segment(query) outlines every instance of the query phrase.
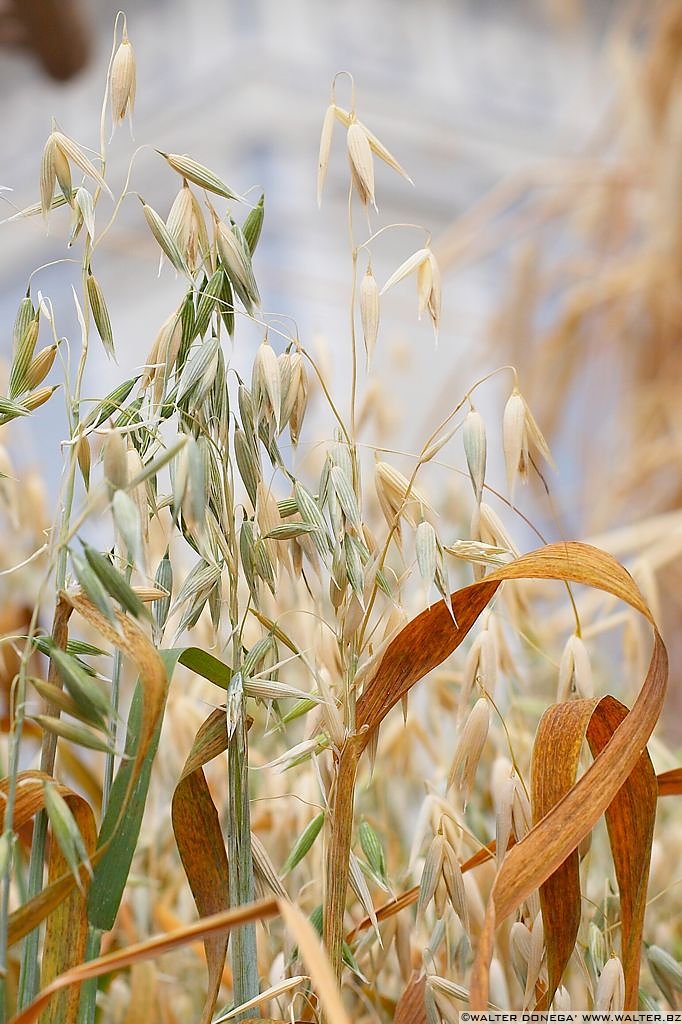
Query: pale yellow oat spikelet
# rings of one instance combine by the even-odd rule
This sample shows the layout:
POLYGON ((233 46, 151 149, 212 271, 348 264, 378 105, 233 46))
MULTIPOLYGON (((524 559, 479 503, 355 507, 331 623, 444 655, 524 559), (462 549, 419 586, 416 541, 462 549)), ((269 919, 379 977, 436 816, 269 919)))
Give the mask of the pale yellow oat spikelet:
POLYGON ((321 207, 323 189, 326 178, 329 162, 335 116, 335 108, 334 104, 330 104, 327 108, 323 121, 320 140, 318 161, 317 184, 317 200, 318 208, 321 207))
POLYGON ((620 959, 615 956, 611 956, 605 965, 599 977, 595 994, 593 1007, 594 1011, 606 1011, 615 1012, 622 1011, 624 1007, 625 991, 625 984, 623 968, 620 959))
POLYGON ((93 164, 85 155, 79 146, 69 137, 59 131, 53 131, 52 136, 54 143, 65 157, 77 166, 82 172, 95 180, 98 185, 113 199, 112 193, 103 177, 93 164))
POLYGON ((350 124, 347 134, 347 148, 353 184, 363 205, 371 202, 372 206, 377 210, 374 191, 374 170, 372 153, 365 129, 355 120, 350 124))
POLYGON ((361 321, 367 361, 367 369, 369 370, 378 334, 380 311, 379 288, 372 271, 371 261, 362 279, 360 287, 360 307, 361 321))
POLYGON ((479 412, 472 405, 464 421, 463 428, 463 444, 468 468, 477 502, 480 503, 485 479, 487 449, 485 423, 479 412))
POLYGON ((132 121, 136 91, 136 62, 133 48, 128 38, 127 29, 124 23, 122 39, 112 61, 110 80, 111 104, 112 119, 114 127, 122 122, 128 114, 132 121))
POLYGON ((447 781, 447 791, 456 785, 466 806, 472 791, 477 768, 488 734, 490 722, 489 702, 484 698, 479 698, 466 721, 457 742, 447 781))
POLYGON ((61 385, 52 385, 33 391, 24 398, 21 404, 27 409, 32 412, 47 402, 58 389, 61 385))
POLYGON ((387 521, 391 525, 398 514, 415 528, 420 520, 424 518, 426 512, 432 512, 431 507, 425 497, 414 486, 410 487, 408 479, 394 467, 382 460, 377 460, 375 467, 375 486, 381 507, 387 521))
POLYGON ((126 443, 120 431, 112 428, 107 433, 103 448, 103 462, 104 476, 111 489, 124 489, 127 484, 128 475, 127 462, 127 448, 126 443))
MULTIPOLYGON (((388 150, 372 132, 363 123, 358 121, 365 133, 371 149, 373 153, 411 184, 413 184, 413 181, 405 170, 388 150)), ((337 119, 347 128, 355 118, 351 113, 336 105, 333 105, 333 112, 337 119)))
POLYGON ((584 699, 591 699, 594 695, 594 687, 589 655, 583 640, 576 635, 569 638, 564 648, 560 661, 556 702, 564 701, 570 698, 573 685, 578 696, 584 699))
POLYGON ((58 347, 57 342, 47 346, 40 350, 30 363, 26 372, 25 381, 26 387, 30 390, 38 387, 43 381, 53 366, 58 347))
POLYGON ((531 460, 530 448, 535 448, 550 466, 554 466, 550 449, 527 404, 517 387, 514 388, 506 404, 503 416, 503 444, 508 484, 511 501, 513 499, 516 482, 519 477, 524 483, 527 479, 531 460))
POLYGON ((56 180, 56 167, 55 163, 57 147, 52 132, 48 137, 44 147, 41 161, 40 176, 40 185, 41 211, 45 218, 51 206, 55 188, 56 180))
POLYGON ((266 337, 257 350, 254 359, 253 369, 254 395, 266 398, 268 403, 278 431, 279 431, 282 400, 280 369, 276 354, 266 337))

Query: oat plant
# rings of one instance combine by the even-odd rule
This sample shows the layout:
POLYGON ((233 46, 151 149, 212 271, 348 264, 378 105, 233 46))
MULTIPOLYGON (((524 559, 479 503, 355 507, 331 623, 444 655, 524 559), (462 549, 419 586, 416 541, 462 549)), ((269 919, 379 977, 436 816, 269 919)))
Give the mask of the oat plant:
POLYGON ((646 895, 658 795, 680 790, 675 765, 657 779, 646 747, 663 705, 667 675, 665 648, 647 605, 627 571, 602 550, 562 538, 521 555, 516 536, 535 527, 523 508, 534 485, 547 488, 555 463, 514 367, 504 366, 474 378, 414 454, 378 440, 381 410, 371 359, 382 344, 381 313, 397 288, 416 287, 415 315, 434 345, 441 329, 441 275, 429 229, 378 222, 377 197, 384 174, 409 175, 359 116, 353 82, 337 76, 323 121, 316 193, 322 203, 328 166, 344 145, 348 162, 349 305, 346 391, 338 387, 294 327, 264 309, 255 273, 266 202, 248 187, 235 188, 193 156, 140 146, 122 184, 111 181, 106 154, 135 105, 136 61, 123 14, 118 14, 95 153, 54 122, 36 177, 40 201, 3 222, 40 217, 70 250, 73 293, 51 300, 39 267, 19 302, 3 398, 2 501, 16 540, 6 578, 31 580, 29 618, 2 638, 9 671, 3 752, 0 923, 0 1012, 3 1021, 185 1020, 360 1021, 452 1021, 457 1007, 616 1009, 675 1003, 681 987, 678 950, 647 941, 647 987, 639 989, 646 895), (97 276, 101 249, 124 203, 134 205, 180 295, 149 345, 140 370, 95 400, 83 392, 89 351, 101 345, 115 369, 117 302, 97 276), (67 408, 62 480, 52 527, 25 553, 19 524, 30 481, 16 482, 10 454, 13 423, 60 399, 67 408), (652 631, 652 655, 631 710, 611 690, 622 663, 609 638, 624 625, 647 656, 639 619, 652 631), (144 158, 177 182, 177 196, 166 215, 135 190, 135 165, 144 158), (495 435, 507 472, 499 488, 489 483, 487 427, 478 396, 505 391, 495 435), (246 377, 234 359, 256 328, 261 333, 246 377), (65 303, 75 306, 81 336, 61 337, 65 303), (375 276, 391 243, 400 252, 382 286, 375 276), (604 813, 608 832, 589 836, 604 813))

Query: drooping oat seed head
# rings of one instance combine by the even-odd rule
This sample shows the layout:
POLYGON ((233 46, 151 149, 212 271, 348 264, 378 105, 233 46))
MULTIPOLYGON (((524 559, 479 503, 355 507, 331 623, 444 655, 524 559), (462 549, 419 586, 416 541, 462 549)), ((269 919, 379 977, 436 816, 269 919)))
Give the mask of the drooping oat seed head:
POLYGON ((112 327, 104 293, 98 281, 89 270, 87 277, 87 295, 96 328, 108 357, 115 360, 115 350, 112 327))
POLYGON ((50 371, 54 363, 58 347, 57 342, 47 346, 40 350, 30 363, 26 372, 25 381, 26 387, 30 390, 38 387, 44 380, 50 371))
POLYGON ((48 137, 43 151, 40 172, 40 190, 42 215, 46 218, 51 207, 56 181, 56 158, 57 148, 53 132, 48 137))
POLYGON ((136 90, 136 62, 133 48, 130 42, 124 25, 122 39, 112 61, 110 81, 112 119, 114 127, 121 123, 127 115, 132 119, 136 90))
POLYGON ((620 959, 615 956, 611 956, 605 965, 599 977, 594 999, 593 1011, 621 1012, 624 1008, 625 990, 625 984, 623 968, 620 959))
POLYGON ((544 934, 542 916, 539 911, 534 917, 531 932, 531 940, 527 968, 527 973, 524 994, 524 1007, 529 1006, 534 997, 535 987, 540 975, 544 950, 544 934))
POLYGON ((187 154, 170 154, 157 150, 160 155, 166 160, 170 167, 183 177, 208 191, 233 201, 244 201, 242 197, 229 188, 213 171, 199 163, 187 154))
POLYGON ((375 487, 379 502, 387 522, 391 527, 396 517, 403 518, 412 526, 416 528, 418 522, 425 518, 425 514, 432 511, 431 507, 426 499, 409 481, 403 474, 385 461, 377 460, 375 467, 375 487))
POLYGON ((367 369, 369 370, 378 334, 380 312, 379 289, 373 274, 370 261, 360 286, 360 309, 362 328, 367 360, 367 369))
POLYGON ((589 655, 582 639, 576 635, 571 635, 565 646, 560 661, 557 691, 557 702, 568 700, 574 688, 578 696, 584 699, 591 699, 594 695, 594 685, 589 655))
POLYGON ((103 462, 104 476, 110 488, 110 493, 117 489, 125 489, 127 482, 127 448, 126 443, 119 429, 111 428, 107 433, 103 448, 103 462))
POLYGON ((509 937, 509 944, 512 968, 521 988, 525 992, 528 973, 528 965, 531 953, 532 938, 530 929, 520 920, 511 925, 509 937))
POLYGON ((488 734, 490 722, 489 702, 484 698, 479 698, 466 721, 457 742, 447 781, 447 791, 455 785, 461 795, 466 808, 471 792, 472 792, 477 768, 488 734))
POLYGON ((307 372, 301 357, 296 364, 292 373, 292 388, 296 380, 296 394, 289 420, 289 428, 292 444, 297 445, 307 409, 309 390, 307 372))
POLYGON ((91 456, 90 445, 86 434, 81 431, 76 442, 76 456, 86 490, 88 490, 89 486, 91 463, 91 456))
POLYGON ((480 503, 482 496, 482 491, 485 479, 487 447, 485 425, 483 418, 477 410, 472 406, 464 421, 463 428, 463 444, 468 468, 477 502, 480 503))
POLYGON ((647 961, 652 978, 672 1008, 677 1009, 679 1005, 679 996, 682 991, 682 965, 669 953, 657 945, 653 944, 646 948, 647 961))
POLYGON ((233 231, 214 215, 214 223, 216 235, 216 242, 220 258, 231 281, 249 313, 253 313, 254 309, 260 306, 260 297, 251 266, 250 256, 245 252, 243 247, 233 231))
POLYGON ((173 203, 166 222, 167 229, 193 274, 207 258, 209 251, 209 244, 207 228, 201 208, 194 194, 188 185, 187 180, 183 180, 183 184, 173 203))
POLYGON ((41 388, 30 393, 22 400, 22 406, 31 412, 38 408, 47 402, 60 387, 60 385, 54 385, 41 388))
POLYGON ((525 400, 516 386, 506 404, 503 417, 503 444, 510 497, 513 501, 516 482, 519 477, 525 484, 531 463, 531 449, 535 449, 550 466, 554 465, 550 450, 525 400))
POLYGON ((417 282, 419 317, 427 309, 432 321, 437 341, 441 310, 441 282, 440 271, 434 255, 429 246, 415 252, 403 262, 389 278, 381 290, 380 295, 384 294, 388 289, 413 272, 417 273, 417 282))
POLYGON ((336 119, 347 128, 354 122, 360 124, 365 133, 372 152, 409 182, 413 184, 412 180, 405 170, 388 150, 370 130, 352 114, 337 105, 332 105, 331 108, 336 119))
POLYGON ((318 209, 321 205, 322 195, 327 173, 329 162, 335 116, 335 108, 334 104, 330 104, 327 109, 324 116, 320 140, 317 177, 317 199, 318 209))
POLYGON ((353 121, 348 128, 347 137, 347 148, 353 184, 362 204, 366 206, 370 202, 377 209, 374 192, 374 170, 372 153, 366 131, 360 123, 353 121))
POLYGON ((254 359, 252 375, 253 384, 252 391, 258 412, 264 411, 266 418, 273 418, 278 433, 279 431, 282 400, 280 369, 277 356, 266 337, 258 348, 254 359))

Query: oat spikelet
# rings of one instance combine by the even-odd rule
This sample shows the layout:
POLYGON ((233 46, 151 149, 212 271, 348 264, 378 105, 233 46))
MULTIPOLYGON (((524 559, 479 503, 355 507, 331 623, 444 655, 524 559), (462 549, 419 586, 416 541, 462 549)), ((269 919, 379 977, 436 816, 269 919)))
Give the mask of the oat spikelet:
POLYGON ((425 511, 432 511, 430 506, 426 499, 414 486, 410 487, 408 479, 396 469, 384 461, 377 460, 375 468, 375 486, 381 507, 388 524, 392 525, 397 514, 406 519, 415 529, 420 520, 424 518, 425 511))
POLYGON ((367 359, 367 369, 369 370, 378 334, 380 312, 379 291, 378 285, 372 271, 371 263, 369 263, 360 287, 360 310, 364 341, 367 359))
POLYGON ((465 806, 472 791, 477 768, 488 734, 490 719, 488 701, 484 698, 480 698, 474 706, 463 728, 457 743, 447 782, 447 791, 456 785, 462 796, 465 806))
POLYGON ((51 134, 55 144, 64 156, 78 167, 85 174, 93 178, 102 189, 113 199, 111 191, 101 174, 73 140, 59 131, 56 131, 51 134))
POLYGON ((41 207, 42 214, 46 218, 47 214, 51 207, 56 181, 56 175, 55 156, 57 149, 54 137, 54 133, 51 133, 46 142, 42 156, 40 174, 40 185, 41 207))
MULTIPOLYGON (((409 182, 413 184, 412 180, 405 170, 388 150, 374 134, 361 122, 356 122, 361 125, 367 137, 372 152, 409 182)), ((354 119, 354 115, 340 107, 334 105, 333 110, 335 116, 345 127, 349 127, 354 119)))
POLYGON ((463 444, 470 476, 477 502, 481 502, 483 486, 485 478, 487 449, 485 424, 481 415, 472 407, 466 417, 463 426, 463 444))
POLYGON ((330 104, 327 109, 324 116, 320 140, 318 163, 317 182, 317 199, 318 209, 321 205, 322 195, 328 169, 335 117, 335 108, 334 104, 330 104))
POLYGON ((526 483, 531 462, 530 457, 530 447, 535 448, 550 466, 554 465, 549 447, 536 422, 526 402, 516 386, 506 404, 503 417, 503 444, 510 497, 512 502, 517 478, 526 483))
POLYGON ((422 248, 414 253, 404 261, 388 279, 381 290, 380 294, 382 295, 394 285, 414 271, 418 269, 428 259, 430 251, 428 248, 422 248))
POLYGON ((574 687, 580 698, 589 699, 594 696, 594 688, 589 655, 583 641, 576 635, 572 635, 566 643, 560 662, 557 695, 557 702, 568 700, 574 687))
POLYGON ((348 128, 347 139, 347 147, 353 184, 364 206, 370 201, 377 210, 374 192, 374 170, 372 153, 365 129, 355 120, 348 128))
POLYGON ((593 1007, 594 1011, 622 1011, 624 1007, 625 989, 624 975, 621 960, 613 955, 607 962, 600 975, 597 985, 593 1007))
POLYGON ((42 349, 31 362, 26 372, 25 383, 26 387, 31 390, 39 386, 43 381, 53 366, 58 347, 57 342, 42 349))
POLYGON ((112 63, 110 81, 112 118, 114 127, 123 121, 126 115, 132 117, 134 106, 136 90, 136 64, 134 52, 127 34, 127 29, 124 22, 122 40, 117 50, 112 63))

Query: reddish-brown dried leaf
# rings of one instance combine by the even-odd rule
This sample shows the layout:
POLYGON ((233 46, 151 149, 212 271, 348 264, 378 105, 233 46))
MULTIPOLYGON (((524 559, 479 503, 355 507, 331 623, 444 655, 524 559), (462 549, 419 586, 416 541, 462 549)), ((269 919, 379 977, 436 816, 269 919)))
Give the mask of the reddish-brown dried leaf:
POLYGON ((682 794, 682 768, 678 768, 659 774, 657 777, 659 798, 660 797, 682 794))
MULTIPOLYGON (((533 747, 531 778, 531 804, 534 824, 544 817, 575 784, 581 751, 588 725, 596 704, 597 700, 576 700, 553 705, 548 708, 541 719, 533 747)), ((547 953, 548 987, 545 1003, 550 1004, 574 948, 581 917, 581 900, 578 851, 576 847, 540 888, 540 900, 547 953)))
POLYGON ((371 733, 417 681, 444 661, 460 644, 498 588, 500 581, 487 579, 450 595, 457 627, 442 601, 423 612, 404 627, 387 648, 375 674, 365 687, 356 707, 356 724, 358 731, 365 729, 364 743, 369 742, 371 733))
MULTIPOLYGON (((198 731, 172 800, 172 823, 178 849, 199 913, 203 917, 227 909, 229 888, 228 863, 218 812, 211 797, 202 767, 227 749, 228 741, 225 710, 218 708, 211 714, 198 731)), ((202 1024, 210 1024, 220 987, 228 940, 227 932, 207 937, 204 941, 209 977, 208 988, 201 1019, 202 1024)))
MULTIPOLYGON (((116 647, 132 660, 138 670, 144 689, 142 720, 134 764, 125 798, 122 803, 119 820, 124 816, 164 707, 167 684, 166 672, 162 659, 150 641, 131 618, 118 614, 119 633, 112 625, 82 593, 62 592, 59 597, 59 603, 67 620, 72 608, 80 614, 116 647)), ((73 892, 75 885, 72 873, 66 872, 53 880, 33 898, 9 915, 8 945, 13 945, 36 927, 73 892)), ((93 868, 109 849, 111 840, 102 844, 90 857, 93 868)), ((114 827, 111 838, 117 834, 114 827)), ((30 799, 30 794, 23 798, 30 799)))
POLYGON ((424 1000, 425 994, 426 979, 424 975, 415 973, 410 980, 397 1005, 394 1017, 394 1024, 426 1024, 426 1013, 424 1000))
POLYGON ((629 574, 610 556, 586 545, 572 543, 551 546, 517 560, 494 574, 495 578, 558 578, 594 586, 618 597, 643 614, 653 627, 654 647, 647 675, 634 706, 590 767, 572 788, 505 857, 492 888, 472 974, 470 989, 472 1008, 483 1010, 487 1006, 489 966, 493 950, 495 928, 536 888, 543 884, 578 845, 609 806, 639 760, 661 712, 666 691, 668 667, 666 650, 647 606, 629 574))
MULTIPOLYGON (((620 895, 622 960, 626 983, 626 1005, 636 1006, 645 900, 656 807, 657 789, 652 764, 645 750, 606 811, 606 820, 620 895)), ((598 755, 627 715, 629 710, 612 696, 598 700, 566 702, 549 707, 541 721, 533 749, 532 790, 533 821, 538 822, 574 786, 583 742, 586 736, 594 756, 598 755)), ((576 848, 539 889, 547 954, 549 985, 541 1009, 550 1004, 574 948, 581 917, 581 899, 578 852, 576 848)))
MULTIPOLYGON (((49 846, 48 867, 48 882, 67 874, 72 883, 66 896, 48 918, 41 961, 41 985, 47 985, 59 974, 80 963, 84 957, 88 930, 86 899, 89 876, 85 868, 81 872, 82 892, 73 883, 73 876, 57 842, 52 841, 49 846)), ((94 814, 88 802, 81 796, 42 772, 29 770, 18 773, 14 815, 14 828, 20 828, 44 808, 44 782, 51 782, 68 805, 76 821, 89 856, 94 853, 97 835, 94 814)), ((78 1008, 78 992, 74 990, 60 994, 42 1015, 42 1024, 75 1024, 78 1008)), ((9 779, 3 779, 0 783, 0 832, 4 826, 4 813, 9 779)))
MULTIPOLYGON (((625 979, 625 1008, 637 1009, 641 950, 648 880, 658 792, 656 776, 648 752, 644 749, 624 783, 606 810, 605 815, 620 898, 621 934, 621 958, 625 979)), ((616 731, 627 719, 630 713, 626 707, 612 696, 606 696, 598 704, 588 726, 587 737, 593 756, 598 757, 616 731)))
POLYGON ((12 1018, 7 1024, 32 1024, 56 994, 72 986, 78 986, 86 980, 114 972, 150 958, 154 958, 199 939, 226 932, 233 928, 252 921, 263 920, 276 916, 279 912, 279 901, 274 898, 267 898, 207 917, 169 933, 151 938, 78 965, 62 974, 39 993, 34 1002, 12 1018))

